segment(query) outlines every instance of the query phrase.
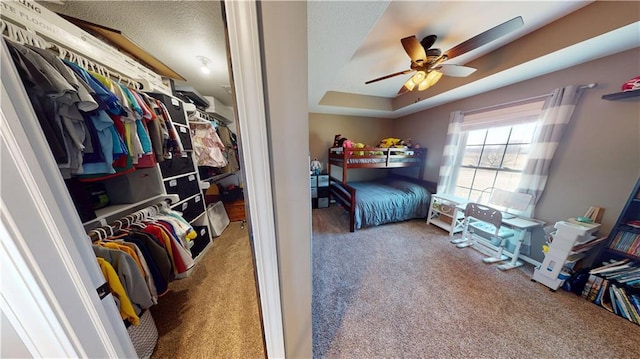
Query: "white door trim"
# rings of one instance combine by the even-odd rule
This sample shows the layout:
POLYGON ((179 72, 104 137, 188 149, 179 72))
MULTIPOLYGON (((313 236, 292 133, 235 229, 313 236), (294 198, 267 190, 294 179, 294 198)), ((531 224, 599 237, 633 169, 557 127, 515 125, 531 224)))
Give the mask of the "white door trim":
POLYGON ((271 358, 284 358, 285 354, 276 239, 276 234, 271 181, 270 155, 263 83, 257 9, 255 1, 225 1, 226 19, 228 30, 229 47, 232 69, 231 74, 236 96, 237 115, 246 185, 245 194, 249 205, 250 225, 254 250, 264 333, 267 355, 271 358))

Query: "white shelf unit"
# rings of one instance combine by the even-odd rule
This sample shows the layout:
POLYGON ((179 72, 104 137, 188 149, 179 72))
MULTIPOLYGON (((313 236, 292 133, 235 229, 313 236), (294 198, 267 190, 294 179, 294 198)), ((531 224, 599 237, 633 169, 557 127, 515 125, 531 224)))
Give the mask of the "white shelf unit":
POLYGON ((450 237, 457 233, 462 232, 464 221, 464 213, 457 206, 466 202, 468 200, 451 195, 445 194, 432 194, 431 199, 430 206, 427 218, 427 224, 432 224, 448 232, 450 237))
POLYGON ((578 245, 582 245, 596 238, 593 234, 599 229, 600 224, 591 223, 591 224, 578 222, 572 219, 567 219, 569 220, 556 222, 554 226, 556 230, 549 235, 548 250, 543 261, 540 266, 534 269, 532 280, 541 283, 555 291, 563 284, 565 279, 562 277, 561 273, 564 268, 572 266, 586 254, 586 251, 574 251, 574 247, 578 245))

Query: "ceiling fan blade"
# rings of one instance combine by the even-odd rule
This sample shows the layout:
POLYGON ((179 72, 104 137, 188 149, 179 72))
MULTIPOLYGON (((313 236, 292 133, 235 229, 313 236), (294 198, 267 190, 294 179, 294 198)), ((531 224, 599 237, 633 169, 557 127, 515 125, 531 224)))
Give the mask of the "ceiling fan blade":
POLYGON ((449 60, 453 58, 480 47, 509 33, 517 29, 523 25, 523 21, 522 17, 518 16, 492 28, 474 37, 469 39, 447 51, 445 54, 449 60))
POLYGON ((459 65, 447 64, 442 64, 434 69, 443 73, 444 75, 452 77, 466 77, 472 74, 477 69, 469 67, 459 65))
POLYGON ((410 70, 406 70, 399 72, 395 73, 384 76, 365 82, 365 84, 369 84, 375 82, 383 80, 397 76, 406 74, 413 71, 413 70, 408 69, 410 70))
POLYGON ((403 85, 400 89, 397 94, 399 95, 410 91, 407 87, 403 85))
POLYGON ((423 62, 426 60, 426 53, 425 49, 416 38, 415 36, 410 36, 401 39, 401 42, 406 52, 414 63, 423 62))

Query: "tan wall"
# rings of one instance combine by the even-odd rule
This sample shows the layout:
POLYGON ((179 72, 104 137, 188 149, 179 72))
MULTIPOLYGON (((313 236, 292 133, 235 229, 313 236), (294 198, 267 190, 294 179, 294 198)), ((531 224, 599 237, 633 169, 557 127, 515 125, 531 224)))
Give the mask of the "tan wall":
POLYGON ((267 114, 269 125, 271 168, 274 197, 275 224, 277 241, 281 296, 286 358, 312 358, 311 313, 312 280, 311 275, 311 204, 308 172, 307 137, 309 130, 308 120, 307 67, 307 36, 305 31, 291 31, 291 29, 306 29, 306 2, 278 2, 266 1, 260 3, 264 56, 263 64, 266 83, 267 114))
POLYGON ((413 136, 414 140, 424 143, 430 150, 426 170, 426 179, 437 181, 450 113, 456 110, 468 110, 549 93, 555 88, 571 84, 584 84, 595 82, 599 84, 596 88, 585 91, 551 165, 547 187, 536 209, 536 217, 552 224, 559 220, 582 215, 591 206, 605 207, 601 233, 608 233, 615 222, 640 173, 640 100, 624 101, 608 101, 600 99, 603 94, 619 92, 621 83, 639 74, 640 49, 636 48, 624 52, 462 100, 417 113, 397 120, 395 130, 402 136, 413 136))
MULTIPOLYGON (((323 170, 327 170, 327 163, 328 157, 327 150, 333 143, 334 135, 339 134, 355 142, 360 142, 372 146, 378 145, 381 139, 388 137, 395 137, 396 135, 393 129, 394 120, 381 118, 363 117, 340 115, 333 115, 314 113, 309 114, 309 151, 310 159, 316 158, 323 163, 323 170)), ((357 170, 350 170, 349 175, 349 180, 364 180, 386 174, 386 171, 357 170)), ((332 176, 341 177, 332 172, 332 176)))

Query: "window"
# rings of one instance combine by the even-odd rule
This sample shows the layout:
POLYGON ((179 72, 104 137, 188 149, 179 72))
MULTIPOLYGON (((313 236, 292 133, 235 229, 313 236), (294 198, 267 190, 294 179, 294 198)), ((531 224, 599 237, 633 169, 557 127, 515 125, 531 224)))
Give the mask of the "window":
POLYGON ((478 110, 467 112, 454 112, 449 130, 449 141, 443 157, 442 182, 445 192, 465 199, 479 200, 482 195, 488 195, 493 187, 508 191, 514 191, 519 187, 521 177, 527 163, 536 130, 540 122, 544 99, 538 98, 534 101, 493 107, 489 110, 478 110))
POLYGON ((534 121, 520 124, 471 130, 465 133, 466 140, 460 145, 464 147, 457 173, 454 194, 459 197, 475 200, 481 196, 483 190, 493 187, 511 191, 515 190, 519 182, 522 171, 526 163, 536 124, 534 121))

